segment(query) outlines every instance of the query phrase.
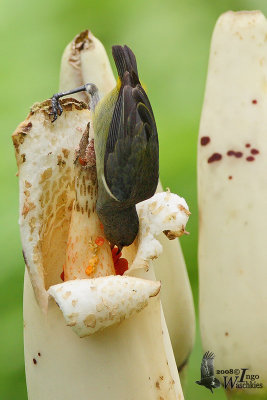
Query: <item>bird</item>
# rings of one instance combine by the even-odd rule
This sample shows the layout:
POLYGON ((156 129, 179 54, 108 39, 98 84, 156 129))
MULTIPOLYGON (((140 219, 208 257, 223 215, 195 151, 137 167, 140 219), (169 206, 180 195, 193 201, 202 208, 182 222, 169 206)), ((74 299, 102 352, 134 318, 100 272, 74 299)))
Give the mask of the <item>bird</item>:
POLYGON ((139 227, 139 221, 135 205, 152 197, 156 190, 159 177, 159 148, 157 128, 151 105, 147 95, 139 79, 136 58, 132 50, 127 46, 116 45, 111 48, 118 74, 117 84, 106 96, 100 99, 96 85, 92 82, 67 92, 55 94, 51 99, 52 105, 53 123, 63 111, 59 101, 60 97, 86 90, 90 97, 89 106, 92 112, 92 120, 94 131, 94 145, 96 157, 96 165, 98 185, 98 193, 96 205, 96 212, 103 226, 105 236, 109 241, 112 247, 117 246, 119 253, 124 246, 128 246, 133 243, 138 233, 139 227))
POLYGON ((213 353, 208 351, 204 355, 202 359, 201 366, 201 379, 202 380, 194 382, 200 385, 204 386, 208 389, 213 393, 213 389, 216 388, 220 387, 220 382, 214 375, 214 367, 213 363, 215 356, 213 353))

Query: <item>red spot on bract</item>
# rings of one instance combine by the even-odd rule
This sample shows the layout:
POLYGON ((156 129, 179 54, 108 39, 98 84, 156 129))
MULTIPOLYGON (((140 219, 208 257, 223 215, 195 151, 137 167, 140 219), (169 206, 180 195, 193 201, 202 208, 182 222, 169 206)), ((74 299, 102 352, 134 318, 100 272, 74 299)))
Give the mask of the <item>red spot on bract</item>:
POLYGON ((112 256, 114 264, 116 275, 123 275, 123 274, 128 268, 128 263, 127 259, 123 258, 121 258, 122 253, 121 252, 117 254, 118 250, 117 246, 112 249, 112 256))
POLYGON ((251 148, 251 152, 250 150, 251 154, 255 155, 258 154, 259 154, 259 150, 258 150, 254 148, 252 150, 251 148))
POLYGON ((202 146, 203 146, 207 145, 210 141, 210 137, 208 136, 203 136, 202 138, 201 136, 200 142, 202 146))
POLYGON ((222 159, 222 155, 219 153, 213 153, 212 156, 209 157, 208 162, 209 163, 210 163, 221 160, 222 159))
POLYGON ((232 176, 228 176, 228 179, 231 180, 232 180, 233 177, 232 176))
POLYGON ((95 239, 95 243, 99 246, 102 246, 104 244, 105 240, 103 237, 99 236, 95 239))
POLYGON ((256 159, 252 156, 249 156, 245 159, 249 162, 251 162, 255 160, 256 159))
POLYGON ((252 102, 252 104, 257 104, 257 100, 255 99, 253 99, 252 102))
POLYGON ((87 164, 87 162, 85 158, 81 157, 78 158, 79 163, 83 166, 86 166, 87 164))
POLYGON ((61 280, 64 282, 64 275, 65 263, 63 266, 63 270, 61 274, 60 275, 61 280))
POLYGON ((228 156, 235 156, 237 158, 241 158, 243 155, 243 153, 239 151, 238 152, 231 150, 230 149, 227 153, 228 156))
POLYGON ((37 361, 34 357, 33 359, 33 362, 36 366, 37 362, 37 361))
POLYGON ((232 150, 229 150, 227 153, 228 156, 232 156, 236 153, 232 150))
POLYGON ((121 251, 119 254, 118 252, 118 248, 116 247, 115 246, 112 250, 112 256, 114 264, 116 263, 121 256, 122 255, 121 251))
POLYGON ((114 264, 116 275, 123 275, 124 273, 128 268, 128 262, 125 258, 121 258, 116 262, 118 263, 114 264))
POLYGON ((251 144, 248 143, 244 146, 247 148, 251 147, 251 144))

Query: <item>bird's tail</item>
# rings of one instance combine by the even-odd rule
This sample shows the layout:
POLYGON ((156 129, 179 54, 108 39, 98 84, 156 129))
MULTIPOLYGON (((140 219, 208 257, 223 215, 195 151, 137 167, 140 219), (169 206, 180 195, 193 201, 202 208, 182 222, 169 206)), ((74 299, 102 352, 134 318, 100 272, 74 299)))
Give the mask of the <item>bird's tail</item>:
POLYGON ((122 80, 123 77, 125 72, 129 72, 132 77, 133 73, 139 81, 138 74, 137 65, 135 56, 131 49, 128 46, 124 45, 126 46, 114 45, 116 46, 112 46, 112 53, 120 79, 122 80))

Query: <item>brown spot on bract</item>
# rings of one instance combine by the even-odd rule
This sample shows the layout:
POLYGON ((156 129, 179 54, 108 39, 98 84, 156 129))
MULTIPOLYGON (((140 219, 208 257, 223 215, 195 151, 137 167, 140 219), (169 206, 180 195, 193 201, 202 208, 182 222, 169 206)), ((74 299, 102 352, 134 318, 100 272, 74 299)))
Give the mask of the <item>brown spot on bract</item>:
POLYGON ((77 322, 77 317, 79 314, 77 313, 73 313, 68 316, 69 321, 67 325, 70 326, 75 326, 77 322))
POLYGON ((33 359, 33 362, 36 366, 37 362, 37 361, 34 357, 33 359))
POLYGON ((94 314, 89 314, 84 320, 84 322, 83 320, 85 326, 88 327, 94 328, 96 325, 96 318, 94 314))
POLYGON ((71 295, 71 291, 68 291, 63 294, 63 298, 66 299, 71 295))
POLYGON ((47 179, 51 178, 52 174, 52 168, 47 168, 41 175, 41 177, 39 183, 40 184, 44 183, 47 179))
POLYGON ((27 215, 27 214, 36 207, 34 204, 35 203, 25 201, 24 206, 23 204, 22 215, 25 219, 27 215))
POLYGON ((30 122, 27 124, 25 124, 22 126, 21 133, 25 135, 29 132, 32 127, 32 123, 30 122))
POLYGON ((248 143, 244 146, 247 148, 251 147, 251 145, 252 144, 248 143))
POLYGON ((225 336, 229 336, 229 333, 227 332, 225 332, 225 336))
POLYGON ((190 214, 192 213, 183 206, 184 205, 179 204, 178 207, 179 210, 183 212, 188 216, 192 215, 190 214))
POLYGON ((252 156, 249 156, 245 159, 249 162, 252 162, 256 159, 252 156))
POLYGON ((177 238, 178 237, 182 236, 182 232, 180 231, 181 232, 177 232, 169 230, 164 230, 163 232, 169 240, 173 240, 177 238))
POLYGON ((31 235, 34 231, 36 224, 36 217, 32 217, 29 222, 30 230, 31 235))
POLYGON ((39 358, 41 355, 41 353, 39 351, 38 354, 39 358))
POLYGON ((253 99, 252 102, 252 104, 255 104, 253 105, 257 104, 258 101, 255 99, 253 99))
POLYGON ((70 151, 67 149, 63 148, 62 151, 63 154, 65 158, 68 158, 70 151))
POLYGON ((157 381, 155 385, 157 389, 160 389, 160 383, 157 381))
POLYGON ((58 159, 57 165, 62 167, 66 165, 66 161, 62 159, 64 158, 60 155, 57 155, 57 159, 58 159))
POLYGON ((233 177, 232 176, 228 176, 228 179, 231 180, 232 180, 233 177))

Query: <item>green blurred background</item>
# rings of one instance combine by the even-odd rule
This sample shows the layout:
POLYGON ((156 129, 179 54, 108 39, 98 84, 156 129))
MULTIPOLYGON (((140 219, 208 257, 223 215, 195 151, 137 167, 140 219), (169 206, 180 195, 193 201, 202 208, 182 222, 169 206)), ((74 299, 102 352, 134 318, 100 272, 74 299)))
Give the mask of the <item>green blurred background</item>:
MULTIPOLYGON (((128 44, 136 54, 142 82, 146 85, 156 118, 160 140, 160 167, 162 184, 187 199, 192 214, 187 227, 191 234, 181 239, 193 291, 196 309, 198 309, 197 238, 196 148, 199 122, 204 92, 211 36, 214 25, 219 15, 226 10, 260 9, 267 15, 267 0, 185 0, 125 1, 47 0, 43 2, 10 0, 1 0, 0 18, 1 42, 0 84, 2 95, 0 101, 2 132, 0 137, 1 187, 0 205, 1 221, 0 234, 1 250, 0 299, 1 308, 0 343, 0 400, 23 400, 27 399, 23 359, 23 340, 22 303, 24 266, 21 249, 18 223, 18 186, 14 154, 10 137, 15 128, 26 116, 32 103, 48 98, 57 91, 60 61, 64 47, 78 33, 88 27, 105 44, 109 54, 112 44, 128 44)), ((199 335, 197 332, 196 344, 190 362, 186 400, 208 399, 212 393, 194 383, 199 377, 202 353, 199 335)), ((214 399, 224 399, 223 390, 215 390, 214 399)))

